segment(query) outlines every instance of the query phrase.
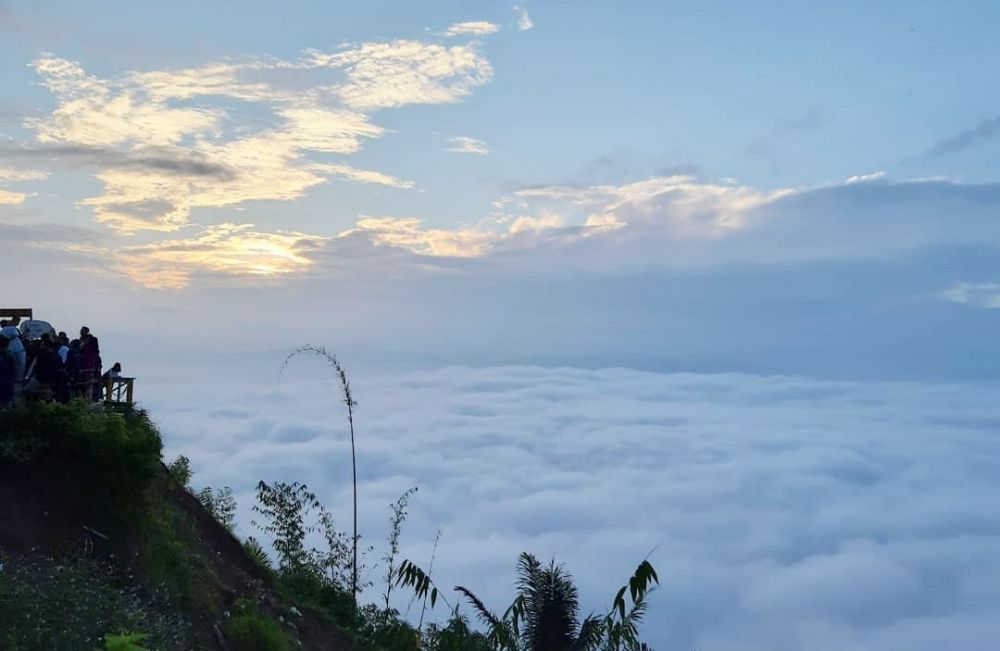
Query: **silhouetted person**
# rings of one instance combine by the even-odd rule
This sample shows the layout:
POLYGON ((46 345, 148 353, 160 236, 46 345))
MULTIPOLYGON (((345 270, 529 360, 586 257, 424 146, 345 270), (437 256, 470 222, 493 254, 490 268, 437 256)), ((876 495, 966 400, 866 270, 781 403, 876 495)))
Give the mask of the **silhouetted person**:
POLYGON ((65 332, 59 332, 57 339, 57 351, 64 366, 65 366, 69 350, 69 344, 70 342, 65 332))
POLYGON ((96 401, 100 399, 100 383, 102 363, 98 338, 93 336, 87 335, 87 339, 82 343, 80 359, 80 369, 79 374, 82 382, 87 382, 91 388, 91 398, 96 401))
POLYGON ((22 341, 20 330, 18 328, 20 321, 19 317, 15 317, 9 321, 5 320, 0 323, 0 334, 9 341, 8 351, 14 357, 16 364, 16 381, 22 380, 25 374, 27 358, 26 353, 26 349, 22 341))
POLYGON ((17 364, 13 356, 9 352, 9 341, 6 337, 0 336, 0 407, 4 407, 9 405, 13 402, 15 381, 17 370, 17 364))
POLYGON ((49 334, 45 332, 39 341, 33 367, 34 377, 41 386, 42 390, 58 395, 62 376, 62 365, 61 360, 54 346, 54 342, 49 334))
POLYGON ((70 397, 76 397, 81 394, 79 383, 81 382, 80 368, 81 354, 81 345, 80 340, 75 339, 70 342, 65 364, 64 368, 68 384, 70 397))
POLYGON ((102 376, 104 380, 111 379, 119 379, 121 376, 122 367, 120 362, 117 362, 102 376))

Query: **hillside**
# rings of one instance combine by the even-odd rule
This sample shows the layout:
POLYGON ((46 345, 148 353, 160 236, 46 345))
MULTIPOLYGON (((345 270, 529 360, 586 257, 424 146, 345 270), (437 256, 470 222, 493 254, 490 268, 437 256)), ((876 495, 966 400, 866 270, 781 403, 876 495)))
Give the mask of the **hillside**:
POLYGON ((287 599, 278 588, 274 572, 246 552, 245 548, 162 463, 160 434, 143 411, 116 413, 85 405, 44 404, 0 410, 0 649, 98 649, 107 634, 146 633, 143 646, 153 649, 354 649, 349 636, 325 615, 287 599))

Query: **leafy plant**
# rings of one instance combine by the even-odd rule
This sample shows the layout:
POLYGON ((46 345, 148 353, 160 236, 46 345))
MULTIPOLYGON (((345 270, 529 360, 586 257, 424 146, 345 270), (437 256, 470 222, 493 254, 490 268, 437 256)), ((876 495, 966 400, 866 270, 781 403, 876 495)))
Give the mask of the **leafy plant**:
POLYGON ((148 649, 140 644, 151 637, 145 633, 130 633, 128 634, 106 634, 104 640, 104 651, 148 651, 148 649))
POLYGON ((268 571, 274 571, 273 564, 265 549, 258 540, 251 536, 242 542, 242 546, 247 555, 260 567, 268 571))
POLYGON ((192 474, 189 458, 183 455, 179 455, 175 460, 168 465, 168 471, 170 475, 176 483, 178 487, 188 489, 192 474))
POLYGON ((314 509, 322 507, 315 496, 306 485, 295 482, 291 484, 276 481, 273 486, 262 481, 257 484, 257 502, 252 509, 261 516, 263 524, 253 521, 254 525, 273 537, 273 545, 282 570, 299 567, 306 563, 308 556, 304 543, 306 535, 315 530, 315 526, 306 525, 305 516, 314 509))
POLYGON ((398 554, 402 524, 407 516, 406 508, 410 497, 418 491, 418 487, 412 487, 403 493, 390 507, 392 514, 390 520, 390 533, 388 539, 388 548, 383 559, 386 563, 385 590, 383 596, 386 610, 390 610, 390 597, 395 579, 395 560, 398 554))
POLYGON ((486 636, 472 629, 469 625, 467 619, 455 612, 444 626, 429 624, 422 634, 420 647, 421 651, 492 651, 492 647, 486 636))
POLYGON ((295 642, 273 619, 255 614, 244 614, 229 618, 224 624, 223 629, 227 638, 237 651, 288 651, 295 647, 295 642))
POLYGON ((232 489, 228 486, 220 489, 214 489, 210 487, 205 487, 196 493, 196 497, 210 514, 232 534, 235 530, 235 520, 237 505, 232 489))
MULTIPOLYGON (((638 640, 638 625, 646 611, 646 596, 659 581, 654 568, 647 560, 641 562, 627 584, 620 589, 613 600, 611 610, 603 617, 591 615, 578 621, 578 593, 569 573, 553 561, 543 566, 532 554, 522 553, 518 561, 517 593, 514 600, 501 616, 494 613, 469 589, 458 585, 454 588, 471 606, 486 628, 486 639, 490 648, 502 651, 542 651, 565 650, 638 651, 646 647, 638 640)), ((404 561, 397 572, 397 583, 413 589, 418 598, 429 596, 432 609, 441 593, 428 575, 410 561, 404 561)))

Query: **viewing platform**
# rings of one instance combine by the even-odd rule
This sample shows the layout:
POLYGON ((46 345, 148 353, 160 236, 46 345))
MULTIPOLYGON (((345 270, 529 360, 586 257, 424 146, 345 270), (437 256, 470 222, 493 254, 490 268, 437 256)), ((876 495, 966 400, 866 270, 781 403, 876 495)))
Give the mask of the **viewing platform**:
POLYGON ((97 339, 86 326, 80 329, 80 337, 71 341, 65 332, 59 332, 47 321, 35 319, 33 308, 0 308, 0 318, 4 323, 2 336, 6 338, 8 359, 6 380, 9 384, 13 375, 13 390, 7 384, 7 398, 0 398, 0 406, 4 400, 25 401, 55 401, 84 400, 116 408, 131 407, 134 402, 134 387, 136 378, 121 376, 121 363, 115 363, 105 373, 97 339))

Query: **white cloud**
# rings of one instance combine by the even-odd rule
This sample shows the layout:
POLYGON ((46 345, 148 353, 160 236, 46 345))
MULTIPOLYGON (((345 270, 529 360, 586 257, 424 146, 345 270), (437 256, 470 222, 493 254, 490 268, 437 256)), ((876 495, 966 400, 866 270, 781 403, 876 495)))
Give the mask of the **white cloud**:
POLYGON ((449 37, 468 35, 480 36, 498 32, 500 28, 499 25, 486 21, 471 21, 467 22, 456 23, 449 26, 444 32, 444 36, 449 37))
POLYGON ((1000 309, 1000 283, 970 283, 962 282, 955 284, 944 292, 944 298, 948 301, 967 306, 989 309, 1000 309))
POLYGON ((356 228, 341 233, 338 237, 342 238, 360 234, 369 237, 374 245, 401 248, 422 255, 456 257, 472 257, 483 255, 495 238, 493 234, 470 228, 444 229, 423 229, 421 220, 414 218, 373 217, 364 216, 358 220, 356 228))
MULTIPOLYGON (((45 172, 34 170, 17 170, 0 167, 0 185, 11 182, 17 182, 43 180, 48 176, 45 172)), ((28 193, 9 191, 0 187, 0 205, 21 205, 30 196, 28 193)))
POLYGON ((851 176, 846 181, 847 184, 869 182, 879 180, 884 178, 886 174, 884 171, 877 171, 869 174, 851 176))
POLYGON ((158 100, 149 101, 131 90, 87 74, 79 63, 49 56, 37 60, 32 64, 43 83, 58 99, 59 105, 48 118, 27 118, 25 126, 36 131, 37 141, 44 143, 67 143, 96 146, 140 143, 146 145, 173 145, 192 135, 205 135, 219 130, 226 111, 218 108, 173 108, 158 100))
MULTIPOLYGON (((467 584, 497 608, 509 598, 515 556, 521 549, 565 562, 581 587, 583 611, 606 609, 614 590, 650 548, 662 581, 643 629, 654 648, 705 648, 783 651, 824 651, 830 648, 936 650, 956 639, 972 651, 990 649, 1000 604, 1000 519, 987 496, 1000 490, 994 461, 1000 454, 994 431, 1000 415, 991 388, 978 385, 832 382, 786 377, 644 373, 619 369, 592 370, 515 367, 470 369, 454 367, 392 376, 352 376, 356 397, 362 534, 377 545, 387 528, 386 504, 411 485, 421 486, 403 530, 403 555, 426 566, 436 529, 444 531, 434 570, 440 585, 467 584)), ((252 487, 258 479, 304 480, 347 526, 350 501, 346 427, 328 412, 333 383, 310 381, 314 367, 303 361, 293 366, 282 389, 222 382, 206 393, 198 383, 153 384, 148 373, 143 395, 166 435, 167 453, 191 456, 197 484, 232 485, 241 499, 241 528, 247 534, 252 487)), ((242 367, 245 377, 272 378, 281 362, 277 354, 271 365, 242 367)), ((197 376, 207 362, 196 362, 186 370, 197 376)))
POLYGON ((160 241, 152 244, 132 245, 110 250, 84 245, 69 246, 69 249, 91 254, 113 263, 120 272, 146 288, 178 290, 186 287, 195 273, 212 273, 224 276, 276 277, 306 270, 312 263, 310 255, 326 242, 327 238, 295 232, 263 232, 255 230, 253 224, 221 224, 207 228, 195 235, 186 238, 160 241))
MULTIPOLYGON (((359 151, 363 140, 382 137, 386 130, 372 123, 365 111, 410 104, 455 103, 492 77, 492 67, 471 44, 446 47, 438 44, 399 40, 386 43, 367 43, 330 53, 312 50, 298 61, 255 58, 218 62, 190 69, 129 72, 116 79, 102 79, 87 74, 79 63, 51 56, 41 57, 33 64, 43 83, 54 95, 58 104, 50 116, 25 120, 40 143, 118 151, 120 160, 132 160, 142 151, 156 150, 161 159, 198 161, 199 168, 223 171, 210 175, 181 166, 99 165, 110 156, 90 157, 100 168, 94 175, 105 186, 101 195, 84 199, 79 204, 93 209, 96 220, 126 234, 144 230, 171 232, 188 225, 192 210, 239 205, 251 201, 293 201, 330 177, 412 190, 414 183, 380 171, 358 170, 349 165, 315 162, 310 152, 349 154, 359 151), (236 119, 233 103, 251 103, 264 110, 263 127, 250 131, 236 119)), ((24 201, 23 194, 3 193, 4 202, 24 201)))
POLYGON ((448 142, 452 144, 445 151, 460 153, 468 153, 482 155, 486 155, 490 153, 490 148, 484 141, 469 137, 460 136, 449 138, 448 142))
POLYGON ((335 87, 335 91, 347 106, 361 111, 415 104, 433 104, 454 103, 468 96, 474 88, 489 82, 493 75, 492 67, 472 44, 466 45, 445 46, 409 40, 398 40, 384 43, 368 42, 357 47, 331 54, 312 52, 312 64, 320 66, 328 66, 343 70, 348 81, 335 87))
POLYGON ((531 30, 534 26, 534 24, 528 13, 526 8, 522 6, 514 5, 514 9, 518 16, 518 21, 517 26, 520 31, 526 31, 531 30))

